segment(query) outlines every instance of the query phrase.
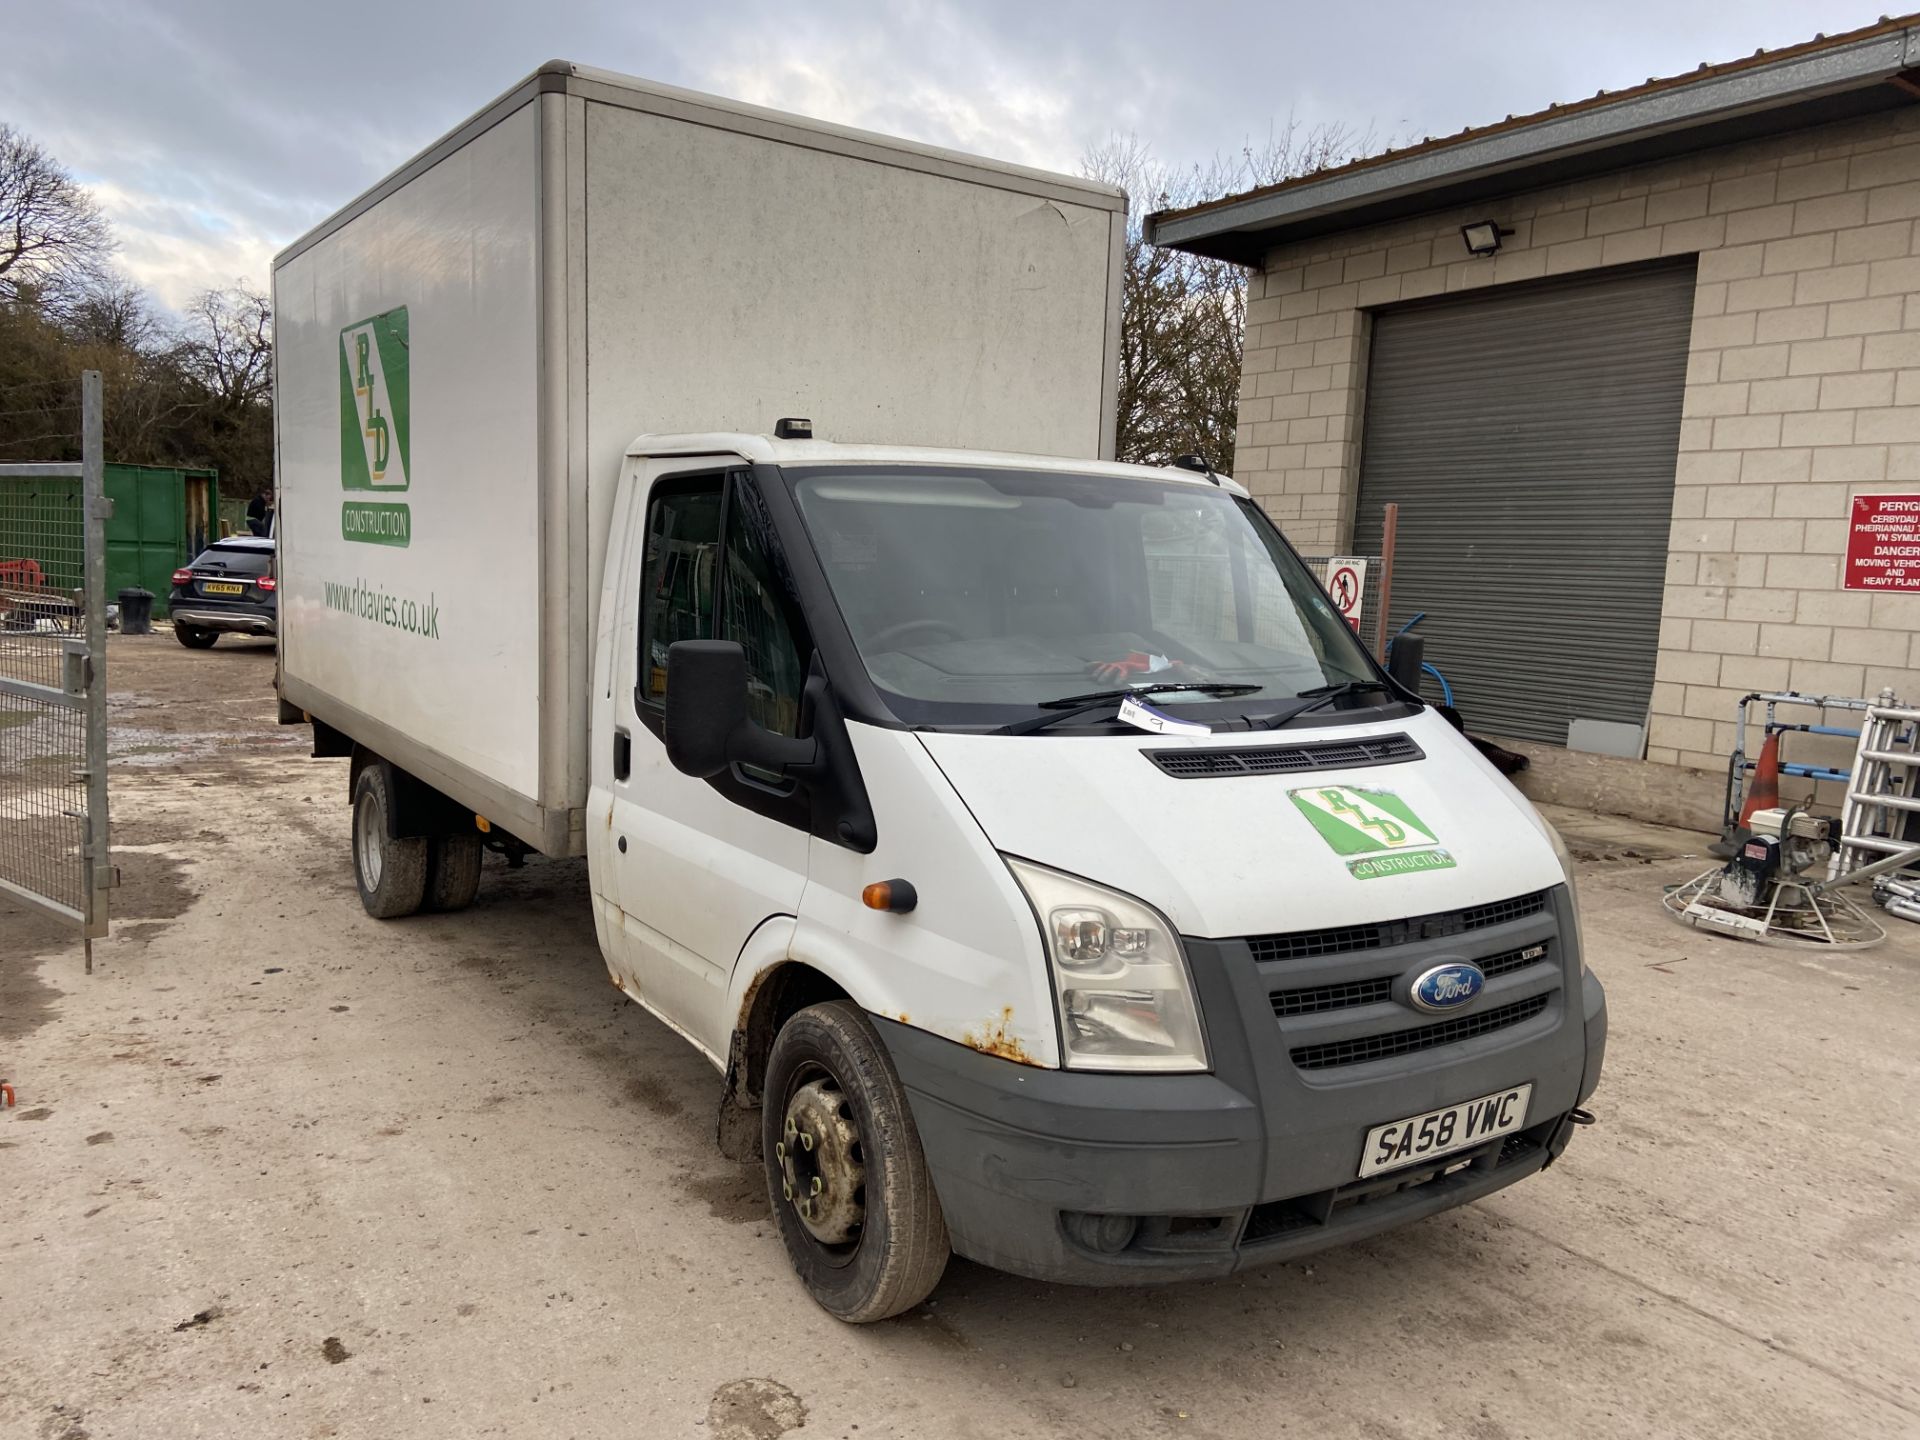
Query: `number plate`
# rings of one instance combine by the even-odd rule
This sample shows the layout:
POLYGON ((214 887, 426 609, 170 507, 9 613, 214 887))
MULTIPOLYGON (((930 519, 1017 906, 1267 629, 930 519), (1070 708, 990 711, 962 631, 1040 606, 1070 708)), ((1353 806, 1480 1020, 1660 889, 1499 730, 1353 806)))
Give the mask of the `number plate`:
POLYGON ((220 582, 202 582, 202 593, 224 595, 239 595, 244 593, 245 586, 239 584, 220 582))
POLYGON ((1369 1129, 1357 1175, 1363 1178, 1472 1147, 1524 1128, 1532 1088, 1530 1083, 1369 1129))

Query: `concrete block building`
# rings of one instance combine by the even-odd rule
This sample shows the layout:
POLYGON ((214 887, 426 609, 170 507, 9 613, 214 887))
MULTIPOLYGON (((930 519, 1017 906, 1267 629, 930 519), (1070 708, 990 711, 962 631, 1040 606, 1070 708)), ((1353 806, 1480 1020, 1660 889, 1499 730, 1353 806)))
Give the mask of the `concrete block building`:
MULTIPOLYGON (((1303 550, 1377 548, 1384 504, 1400 505, 1394 619, 1425 609, 1428 658, 1445 669, 1475 730, 1525 743, 1545 791, 1698 824, 1716 824, 1739 697, 1756 690, 1920 699, 1920 544, 1904 545, 1920 505, 1920 15, 1566 104, 1146 221, 1150 241, 1252 265, 1235 472, 1303 550)), ((1800 752, 1833 759, 1849 747, 1807 736, 1800 752)))

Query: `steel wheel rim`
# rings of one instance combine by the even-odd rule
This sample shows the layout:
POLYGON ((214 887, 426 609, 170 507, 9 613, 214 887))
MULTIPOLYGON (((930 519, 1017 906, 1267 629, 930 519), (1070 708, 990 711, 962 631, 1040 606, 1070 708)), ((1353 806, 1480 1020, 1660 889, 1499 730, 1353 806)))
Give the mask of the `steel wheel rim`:
POLYGON ((851 1262, 865 1232, 866 1155, 850 1099, 833 1074, 815 1065, 794 1077, 783 1109, 781 1137, 774 1147, 781 1199, 822 1257, 837 1267, 851 1262))
POLYGON ((377 890, 381 879, 383 856, 381 843, 384 820, 379 802, 372 792, 368 792, 356 818, 355 829, 363 882, 369 892, 377 890))

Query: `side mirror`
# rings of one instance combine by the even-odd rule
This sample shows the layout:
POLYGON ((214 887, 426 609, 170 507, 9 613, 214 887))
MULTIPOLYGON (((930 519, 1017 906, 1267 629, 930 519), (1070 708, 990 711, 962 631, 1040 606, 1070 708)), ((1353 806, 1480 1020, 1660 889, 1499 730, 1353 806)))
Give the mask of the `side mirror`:
POLYGON ((668 681, 662 738, 670 763, 683 773, 708 780, 737 763, 781 773, 812 763, 818 749, 812 739, 793 739, 771 732, 754 722, 748 714, 748 674, 743 648, 734 641, 699 640, 674 642, 668 650, 668 681))
POLYGON ((1403 688, 1415 694, 1419 694, 1424 658, 1424 637, 1410 633, 1400 633, 1391 643, 1387 667, 1388 675, 1403 688))

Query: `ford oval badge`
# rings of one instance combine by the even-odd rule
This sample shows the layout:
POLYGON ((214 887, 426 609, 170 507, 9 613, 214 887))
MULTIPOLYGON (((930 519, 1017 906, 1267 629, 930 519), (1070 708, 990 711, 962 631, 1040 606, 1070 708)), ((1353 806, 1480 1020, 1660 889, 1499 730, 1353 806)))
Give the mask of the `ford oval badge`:
POLYGON ((1452 1010, 1468 1003, 1480 994, 1485 984, 1485 974, 1474 964, 1463 962, 1451 962, 1426 970, 1412 982, 1409 993, 1412 1004, 1423 1011, 1436 1012, 1452 1010))

